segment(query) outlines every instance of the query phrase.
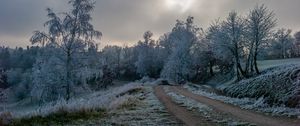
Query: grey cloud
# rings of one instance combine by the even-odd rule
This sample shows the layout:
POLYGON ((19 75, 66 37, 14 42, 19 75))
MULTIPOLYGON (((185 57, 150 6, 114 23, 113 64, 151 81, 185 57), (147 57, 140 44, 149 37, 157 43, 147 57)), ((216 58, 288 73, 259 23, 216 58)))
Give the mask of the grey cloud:
MULTIPOLYGON (((300 2, 299 0, 221 0, 194 0, 194 2, 188 10, 184 13, 180 12, 175 9, 171 10, 167 9, 165 4, 165 0, 96 0, 96 7, 93 16, 93 23, 98 30, 102 31, 104 35, 102 41, 102 45, 107 44, 117 44, 121 45, 124 43, 131 45, 141 39, 144 31, 149 30, 155 33, 156 38, 163 33, 169 32, 174 25, 176 19, 184 20, 187 16, 191 15, 195 17, 195 22, 201 27, 206 28, 214 19, 227 17, 228 11, 235 10, 243 14, 245 14, 257 4, 265 3, 270 9, 274 10, 278 19, 278 27, 284 27, 291 28, 294 30, 300 30, 300 17, 296 15, 300 10, 299 6, 300 2)), ((28 40, 33 30, 43 29, 43 23, 47 20, 46 15, 45 8, 50 7, 59 12, 68 10, 67 0, 1 0, 0 9, 0 45, 5 45, 14 46, 18 45, 23 46, 29 43, 28 40)))

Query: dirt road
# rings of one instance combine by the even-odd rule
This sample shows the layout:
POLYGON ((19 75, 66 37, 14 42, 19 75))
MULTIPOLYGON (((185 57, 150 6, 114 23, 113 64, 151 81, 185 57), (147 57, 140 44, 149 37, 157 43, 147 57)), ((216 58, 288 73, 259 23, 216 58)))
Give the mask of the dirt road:
MULTIPOLYGON (((211 107, 216 111, 228 114, 233 117, 242 120, 261 126, 300 126, 300 121, 299 119, 295 119, 281 118, 268 116, 258 113, 252 111, 244 110, 238 107, 228 104, 224 103, 220 101, 211 99, 204 96, 197 95, 192 93, 181 87, 180 87, 175 86, 170 88, 172 92, 175 92, 195 100, 199 102, 207 105, 211 107)), ((198 125, 205 122, 203 118, 199 117, 195 117, 191 115, 191 112, 187 111, 185 108, 181 107, 177 107, 175 103, 173 103, 171 99, 164 91, 162 86, 159 86, 155 88, 156 95, 159 99, 166 107, 170 113, 174 115, 179 119, 186 123, 187 125, 192 126, 198 125)), ((208 123, 209 125, 213 125, 214 124, 208 123)))
POLYGON ((163 86, 159 86, 155 87, 155 94, 158 98, 165 106, 170 114, 174 115, 177 118, 186 124, 186 125, 191 126, 214 126, 214 124, 205 120, 204 118, 197 116, 193 115, 193 113, 189 111, 183 107, 182 107, 178 105, 174 102, 172 101, 171 97, 167 95, 163 88, 163 86))

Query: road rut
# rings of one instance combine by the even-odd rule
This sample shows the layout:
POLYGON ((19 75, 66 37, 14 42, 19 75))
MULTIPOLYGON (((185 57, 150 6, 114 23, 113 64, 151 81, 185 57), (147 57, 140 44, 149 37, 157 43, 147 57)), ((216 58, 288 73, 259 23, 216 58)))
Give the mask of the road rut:
POLYGON ((217 125, 213 123, 208 121, 204 118, 199 116, 194 115, 191 111, 189 111, 185 108, 178 105, 174 102, 172 101, 171 97, 167 95, 163 88, 163 86, 158 86, 154 88, 154 92, 157 97, 164 105, 169 113, 176 117, 178 119, 185 123, 186 125, 191 126, 213 126, 217 125))

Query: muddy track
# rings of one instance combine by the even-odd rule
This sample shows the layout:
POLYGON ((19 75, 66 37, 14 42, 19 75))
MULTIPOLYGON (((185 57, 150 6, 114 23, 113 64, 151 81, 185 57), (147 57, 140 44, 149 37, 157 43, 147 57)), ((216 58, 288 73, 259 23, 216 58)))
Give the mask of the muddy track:
MULTIPOLYGON (((170 88, 172 92, 176 92, 180 94, 195 100, 199 102, 207 105, 211 107, 216 111, 228 114, 235 118, 252 123, 253 123, 260 126, 300 126, 300 120, 298 119, 291 119, 283 117, 282 118, 276 117, 267 116, 253 111, 245 110, 242 109, 236 106, 230 105, 232 104, 227 104, 217 100, 211 99, 207 97, 194 94, 183 88, 178 86, 174 86, 170 88)), ((162 88, 163 87, 159 87, 155 89, 157 90, 161 90, 162 88)))
POLYGON ((212 126, 216 125, 210 122, 206 121, 206 119, 195 115, 190 111, 189 111, 185 108, 180 106, 174 102, 172 101, 171 97, 167 95, 163 88, 163 86, 158 86, 154 88, 155 94, 159 100, 163 103, 169 113, 176 117, 178 119, 185 123, 186 125, 191 126, 212 126))

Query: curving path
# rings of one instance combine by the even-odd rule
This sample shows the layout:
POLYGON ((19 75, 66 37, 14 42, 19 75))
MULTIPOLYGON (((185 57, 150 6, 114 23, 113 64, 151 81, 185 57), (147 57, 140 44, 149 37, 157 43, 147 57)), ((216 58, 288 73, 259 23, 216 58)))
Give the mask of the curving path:
MULTIPOLYGON (((190 98, 214 108, 216 111, 228 114, 235 118, 249 122, 261 126, 300 126, 300 120, 298 119, 294 119, 274 117, 268 116, 255 112, 247 110, 244 110, 236 106, 222 102, 217 100, 211 99, 207 97, 194 94, 183 88, 179 86, 173 86, 170 88, 172 92, 176 92, 180 94, 190 98)), ((182 107, 176 107, 176 105, 163 90, 163 86, 159 86, 155 87, 155 93, 159 100, 165 105, 169 112, 181 120, 186 124, 190 126, 200 125, 202 126, 203 124, 204 123, 210 125, 215 125, 206 121, 202 118, 200 117, 196 117, 192 116, 191 112, 182 107)))

